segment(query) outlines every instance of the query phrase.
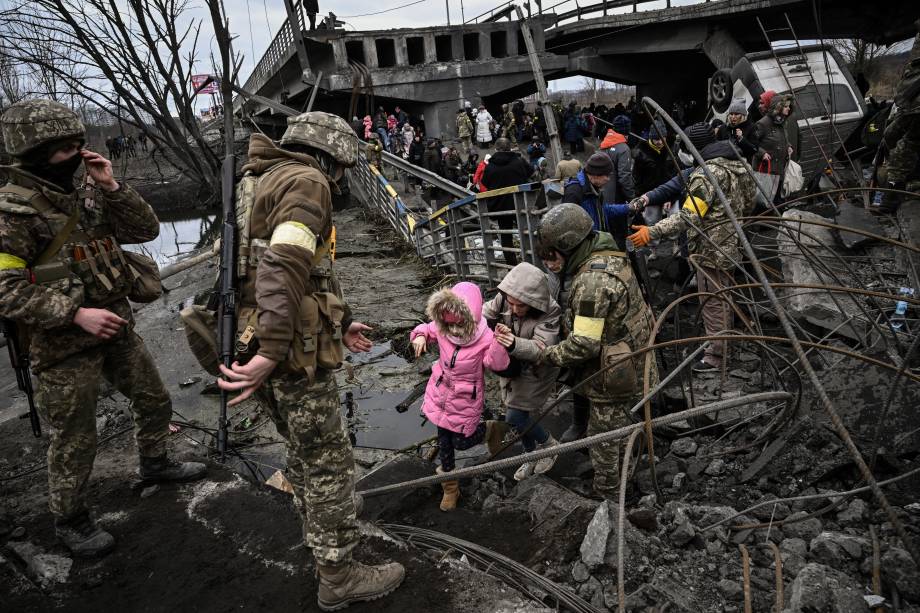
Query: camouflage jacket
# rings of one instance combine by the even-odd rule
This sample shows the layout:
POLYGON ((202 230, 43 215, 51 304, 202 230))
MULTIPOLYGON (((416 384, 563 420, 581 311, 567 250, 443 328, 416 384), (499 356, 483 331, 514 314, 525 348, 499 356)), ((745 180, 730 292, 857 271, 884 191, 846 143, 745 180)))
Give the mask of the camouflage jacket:
MULTIPOLYGON (((690 196, 679 211, 649 228, 650 237, 654 240, 665 238, 675 239, 682 231, 688 231, 690 240, 689 244, 691 252, 701 256, 705 265, 724 270, 731 270, 734 266, 733 262, 740 262, 741 254, 738 237, 721 202, 717 198, 715 191, 702 169, 697 169, 690 176, 688 183, 690 196), (700 236, 696 228, 705 232, 709 240, 700 236)), ((737 216, 741 217, 751 213, 755 204, 756 184, 741 161, 717 157, 706 161, 706 165, 720 186, 737 216)))
POLYGON ((458 113, 456 121, 458 134, 458 138, 466 138, 471 136, 473 132, 473 125, 468 115, 465 113, 458 113))
POLYGON ((83 282, 74 274, 46 285, 33 284, 29 269, 63 227, 75 206, 81 208, 77 229, 92 234, 112 235, 119 244, 131 244, 147 242, 157 237, 159 232, 158 219, 149 205, 134 191, 123 183, 117 192, 95 191, 95 198, 88 207, 79 190, 66 195, 29 174, 10 167, 10 183, 40 191, 56 210, 50 214, 42 214, 14 196, 0 193, 0 258, 8 264, 0 267, 0 315, 17 323, 31 336, 31 360, 33 369, 38 372, 76 353, 121 338, 133 329, 132 308, 125 297, 105 304, 105 308, 129 321, 114 339, 104 340, 94 337, 72 323, 77 309, 82 306, 95 306, 85 299, 83 282))
MULTIPOLYGON (((906 113, 920 113, 920 33, 915 37, 912 49, 898 85, 894 99, 899 108, 899 112, 906 113)), ((920 30, 920 19, 916 25, 920 30)))
MULTIPOLYGON (((574 369, 579 381, 599 371, 601 354, 604 347, 624 341, 632 351, 647 345, 650 336, 653 318, 650 308, 644 300, 625 253, 616 251, 616 243, 609 234, 600 231, 567 259, 565 276, 573 276, 562 320, 564 341, 543 350, 542 359, 554 365, 574 369)), ((626 391, 603 389, 603 377, 598 377, 581 392, 595 401, 633 395, 635 390, 626 391)), ((635 359, 633 363, 641 377, 642 361, 635 359)), ((657 381, 657 369, 653 369, 653 376, 657 381)))

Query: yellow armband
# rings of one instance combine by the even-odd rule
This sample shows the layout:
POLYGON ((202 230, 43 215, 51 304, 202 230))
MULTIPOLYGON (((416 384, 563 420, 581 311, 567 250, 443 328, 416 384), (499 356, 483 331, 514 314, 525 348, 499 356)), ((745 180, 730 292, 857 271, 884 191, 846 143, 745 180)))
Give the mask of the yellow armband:
POLYGON ((708 211, 709 206, 707 202, 701 198, 688 196, 683 204, 682 208, 701 217, 704 217, 708 211))
POLYGON ((5 253, 0 253, 0 270, 17 269, 22 269, 26 267, 26 261, 16 256, 5 253))
POLYGON ((579 315, 575 317, 574 321, 572 334, 575 336, 580 336, 595 340, 601 340, 605 322, 604 318, 588 317, 579 315))
POLYGON ((290 221, 283 223, 276 227, 272 234, 270 242, 270 246, 281 245, 292 245, 300 247, 314 254, 317 246, 317 239, 315 234, 305 225, 298 222, 290 221))

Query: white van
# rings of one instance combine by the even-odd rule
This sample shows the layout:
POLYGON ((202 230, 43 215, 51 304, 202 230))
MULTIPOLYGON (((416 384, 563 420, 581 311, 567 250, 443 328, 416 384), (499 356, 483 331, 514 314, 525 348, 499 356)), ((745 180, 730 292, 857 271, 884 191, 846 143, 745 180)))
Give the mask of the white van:
POLYGON ((830 46, 810 45, 748 54, 737 62, 731 70, 719 70, 711 77, 709 91, 712 116, 725 121, 730 104, 734 98, 744 99, 752 120, 760 116, 757 108, 760 94, 770 89, 780 94, 792 92, 797 100, 793 117, 798 121, 801 143, 799 160, 806 182, 829 166, 827 159, 845 159, 843 145, 851 134, 860 129, 867 112, 865 104, 853 79, 840 55, 830 46))

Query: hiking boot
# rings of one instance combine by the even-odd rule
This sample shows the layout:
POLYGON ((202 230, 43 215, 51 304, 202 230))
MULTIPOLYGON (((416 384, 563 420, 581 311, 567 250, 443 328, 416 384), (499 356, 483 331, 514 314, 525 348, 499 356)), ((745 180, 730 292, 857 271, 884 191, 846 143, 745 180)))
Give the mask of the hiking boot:
MULTIPOLYGON (((458 500, 460 496, 459 487, 459 481, 456 480, 452 481, 446 481, 441 483, 443 492, 442 500, 440 504, 440 510, 447 512, 452 511, 456 508, 458 500)), ((443 474, 450 471, 443 471, 441 467, 438 467, 436 472, 439 474, 443 474)))
POLYGON ((73 555, 81 557, 91 557, 105 555, 115 546, 115 540, 113 536, 96 525, 87 511, 67 520, 55 520, 55 531, 56 535, 70 551, 73 555))
POLYGON ((503 440, 509 429, 509 425, 505 421, 488 420, 486 423, 486 429, 484 437, 490 455, 494 456, 501 449, 503 440))
POLYGON ((164 454, 158 457, 140 457, 138 475, 143 481, 160 482, 184 482, 198 480, 205 476, 207 469, 205 464, 197 462, 180 462, 170 459, 164 454))
POLYGON ((535 463, 531 462, 526 462, 518 468, 514 474, 514 479, 519 482, 524 480, 532 476, 534 472, 535 463))
POLYGON ((318 606, 322 611, 335 611, 343 609, 356 602, 376 600, 394 591, 404 581, 405 569, 401 564, 395 562, 376 566, 365 565, 353 560, 348 565, 337 567, 317 564, 319 577, 318 606))
POLYGON ((587 426, 573 423, 566 430, 561 437, 560 442, 565 443, 572 442, 584 438, 586 435, 587 426))
MULTIPOLYGON (((540 459, 536 462, 533 471, 537 474, 543 474, 551 470, 555 463, 558 456, 551 456, 549 457, 540 459)), ((538 445, 538 449, 545 449, 557 446, 560 444, 552 435, 549 435, 546 442, 538 445)))

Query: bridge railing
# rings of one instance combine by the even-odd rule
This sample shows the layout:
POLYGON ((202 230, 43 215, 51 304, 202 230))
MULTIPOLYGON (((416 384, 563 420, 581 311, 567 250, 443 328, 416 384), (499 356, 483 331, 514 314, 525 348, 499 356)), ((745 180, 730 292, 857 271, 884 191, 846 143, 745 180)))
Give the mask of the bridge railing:
POLYGON ((466 196, 434 211, 417 212, 407 206, 394 188, 374 165, 361 155, 356 166, 349 171, 349 188, 371 209, 388 221, 390 225, 415 251, 422 260, 445 274, 453 275, 462 280, 469 280, 495 286, 515 263, 524 261, 543 267, 536 253, 536 232, 542 211, 546 205, 545 193, 541 184, 525 184, 466 196), (496 198, 510 196, 511 207, 506 201, 500 210, 495 210, 496 198))
MULTIPOLYGON (((285 60, 294 51, 294 30, 292 30, 290 20, 285 18, 278 32, 255 67, 244 85, 245 90, 251 92, 258 92, 273 74, 280 61, 285 60)), ((302 1, 298 0, 295 3, 295 11, 298 17, 298 25, 302 32, 306 24, 302 1)))

